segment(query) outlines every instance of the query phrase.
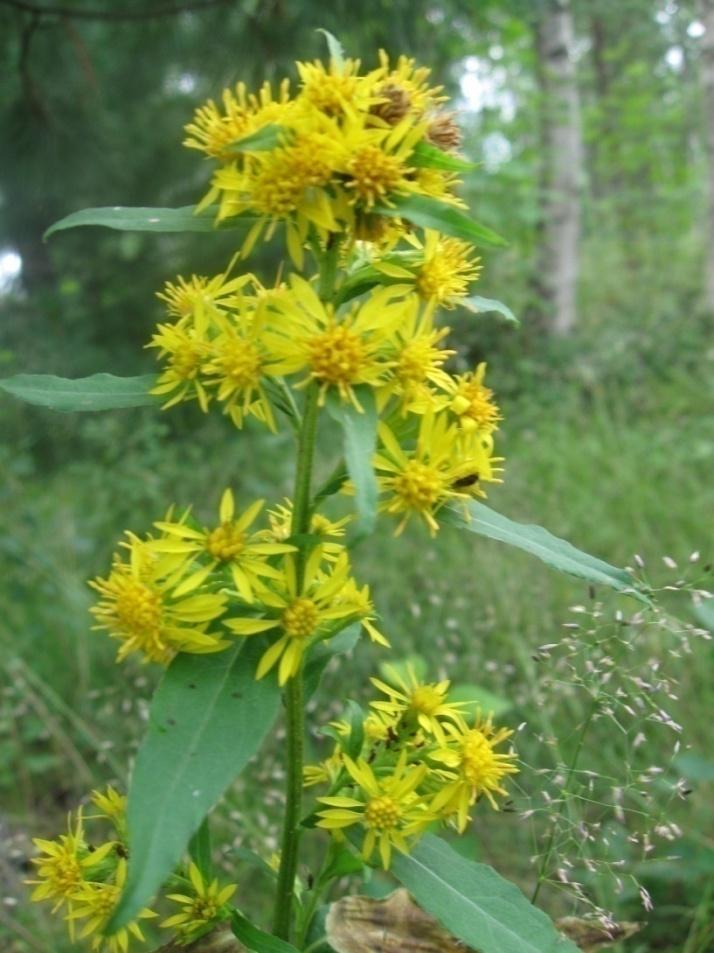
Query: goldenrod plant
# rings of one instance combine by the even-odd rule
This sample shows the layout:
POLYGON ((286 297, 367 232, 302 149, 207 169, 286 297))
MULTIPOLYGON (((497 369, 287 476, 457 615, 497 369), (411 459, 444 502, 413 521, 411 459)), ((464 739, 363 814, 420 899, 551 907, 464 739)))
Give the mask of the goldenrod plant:
MULTIPOLYGON (((501 416, 482 363, 467 373, 452 373, 449 334, 438 313, 459 306, 478 312, 489 304, 469 294, 482 269, 479 248, 504 243, 494 231, 471 220, 458 193, 459 177, 472 167, 459 153, 459 129, 428 69, 380 51, 373 69, 346 57, 330 35, 327 61, 299 62, 295 87, 287 80, 249 92, 242 83, 201 107, 187 127, 186 146, 202 153, 211 181, 195 209, 92 209, 70 215, 50 231, 86 224, 152 231, 235 231, 235 255, 220 275, 175 277, 157 294, 167 314, 146 345, 159 364, 155 375, 127 379, 104 374, 77 381, 24 374, 1 383, 16 396, 57 409, 84 411, 152 404, 165 413, 179 403, 194 402, 197 414, 225 414, 239 441, 247 425, 295 433, 294 488, 291 499, 251 499, 234 485, 206 488, 219 510, 206 525, 183 498, 168 500, 152 527, 131 527, 103 577, 92 581, 96 637, 115 640, 119 662, 132 658, 165 668, 124 797, 113 788, 93 793, 56 841, 38 839, 32 899, 49 903, 73 936, 112 953, 140 947, 152 919, 176 944, 191 944, 225 921, 250 950, 324 950, 319 913, 348 873, 358 882, 373 867, 384 868, 459 941, 484 953, 549 953, 576 949, 546 916, 492 868, 466 860, 441 835, 478 837, 478 824, 499 824, 498 811, 519 768, 511 728, 494 722, 492 713, 453 696, 450 681, 422 678, 410 665, 389 665, 389 624, 350 565, 350 544, 368 537, 378 519, 390 520, 398 535, 410 521, 426 536, 466 530, 518 546, 563 571, 647 600, 629 573, 587 555, 538 527, 518 525, 480 502, 504 474, 496 443, 501 416), (228 878, 214 868, 209 839, 210 813, 280 718, 284 728, 284 807, 271 924, 255 925, 242 905, 238 869, 228 878), (306 703, 328 662, 357 647, 363 634, 385 658, 368 710, 350 701, 342 719, 323 726, 334 747, 321 763, 304 764, 306 703), (342 456, 324 485, 313 477, 318 431, 323 424, 342 429, 342 456), (276 242, 287 256, 277 275, 267 281, 246 269, 258 242, 276 242), (323 863, 307 880, 298 876, 302 849, 324 840, 323 863)), ((365 687, 354 684, 344 694, 360 697, 365 687)))

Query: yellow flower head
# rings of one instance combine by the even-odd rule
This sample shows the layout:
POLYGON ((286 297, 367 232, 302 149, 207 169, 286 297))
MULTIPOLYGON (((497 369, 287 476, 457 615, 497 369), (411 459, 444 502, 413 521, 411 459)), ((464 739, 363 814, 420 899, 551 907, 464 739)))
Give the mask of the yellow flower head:
POLYGON ((471 372, 453 377, 448 377, 439 383, 449 396, 448 408, 456 417, 461 427, 466 431, 470 431, 483 436, 488 436, 498 429, 498 423, 502 418, 498 407, 493 398, 493 391, 484 384, 486 364, 482 362, 471 372))
POLYGON ((389 334, 402 318, 404 311, 404 301, 395 298, 395 289, 384 288, 372 293, 364 303, 354 305, 348 314, 338 317, 330 307, 321 302, 311 284, 294 274, 291 278, 291 293, 275 303, 274 308, 281 321, 274 330, 265 334, 266 345, 277 361, 272 370, 274 374, 291 375, 305 370, 307 374, 299 387, 314 379, 319 384, 322 402, 330 389, 336 391, 342 400, 351 402, 361 410, 354 388, 361 384, 377 387, 385 381, 392 365, 388 358, 389 334))
POLYGON ((381 492, 387 495, 381 507, 384 511, 402 518, 396 532, 400 534, 411 516, 416 515, 425 521, 433 536, 438 530, 438 523, 435 517, 441 507, 448 502, 484 494, 480 483, 497 480, 496 459, 492 457, 491 441, 466 438, 455 425, 449 422, 446 414, 429 410, 421 417, 415 447, 411 450, 403 448, 390 428, 384 423, 380 424, 379 435, 382 446, 375 458, 375 467, 381 492))
POLYGON ((80 940, 92 936, 91 950, 100 950, 104 953, 127 953, 130 944, 131 936, 143 943, 145 939, 138 920, 156 917, 156 913, 147 908, 142 909, 136 919, 109 936, 104 932, 120 897, 126 878, 126 859, 120 858, 117 863, 113 882, 103 882, 85 881, 75 893, 73 907, 67 918, 71 931, 78 920, 86 920, 77 934, 80 940))
POLYGON ((379 777, 364 759, 353 760, 344 754, 344 765, 355 784, 349 796, 330 796, 317 799, 327 807, 318 813, 318 826, 335 832, 358 824, 365 832, 362 850, 363 859, 369 860, 377 848, 384 869, 389 867, 393 848, 405 853, 409 852, 409 840, 418 837, 435 817, 428 809, 423 799, 415 791, 425 778, 428 768, 424 765, 407 766, 405 751, 391 774, 379 777))
POLYGON ((473 248, 469 243, 455 238, 442 238, 438 232, 428 231, 425 240, 423 260, 416 275, 416 289, 423 299, 433 305, 453 308, 459 299, 467 295, 469 284, 478 278, 481 270, 480 259, 473 255, 473 248))
MULTIPOLYGON (((395 90, 400 92, 408 104, 404 113, 408 112, 418 117, 434 109, 447 98, 443 94, 443 86, 429 87, 430 68, 417 66, 414 59, 403 55, 399 56, 393 66, 390 62, 389 55, 383 50, 379 50, 379 58, 383 73, 377 92, 384 99, 396 100, 395 90)), ((378 115, 384 116, 384 108, 375 110, 378 115)), ((385 119, 389 116, 388 110, 385 119)))
POLYGON ((91 791, 90 802, 101 812, 96 816, 108 819, 120 834, 124 833, 127 798, 110 785, 103 791, 97 790, 91 791))
POLYGON ((448 698, 449 680, 443 680, 437 683, 425 683, 420 681, 415 674, 413 667, 409 665, 405 676, 393 667, 387 666, 387 673, 392 682, 396 683, 397 687, 375 678, 371 679, 373 685, 389 697, 387 701, 379 700, 371 702, 371 706, 378 712, 387 716, 404 727, 407 732, 413 732, 420 728, 427 736, 435 737, 441 744, 445 743, 443 721, 452 721, 458 719, 460 712, 466 707, 466 703, 449 702, 448 698))
POLYGON ((406 299, 404 319, 395 327, 390 338, 390 345, 393 349, 391 376, 378 393, 382 407, 392 395, 398 399, 403 412, 422 413, 435 403, 432 385, 443 387, 448 386, 449 376, 443 369, 443 364, 456 352, 438 346, 449 333, 449 328, 434 329, 432 316, 428 314, 420 315, 418 299, 413 295, 406 299))
POLYGON ((192 571, 174 589, 173 596, 180 597, 199 588, 218 567, 225 567, 230 571, 233 582, 241 597, 248 602, 253 602, 254 586, 259 577, 280 578, 280 573, 267 562, 270 557, 294 551, 295 547, 284 543, 264 542, 261 533, 249 533, 250 528, 258 516, 264 504, 262 500, 255 501, 243 514, 236 514, 234 498, 231 489, 225 489, 221 499, 217 525, 200 529, 187 525, 187 512, 180 521, 162 521, 155 524, 164 536, 150 544, 154 552, 176 555, 192 561, 192 571))
POLYGON ((183 596, 175 594, 182 580, 186 560, 184 554, 157 553, 154 548, 156 541, 144 541, 127 532, 127 541, 121 545, 129 552, 128 560, 116 553, 109 577, 96 579, 89 584, 100 594, 100 602, 90 610, 97 621, 96 629, 104 629, 121 643, 117 657, 119 662, 135 651, 149 660, 167 665, 178 651, 200 654, 222 650, 231 643, 206 630, 209 623, 223 614, 227 596, 216 593, 183 596))
POLYGON ((207 361, 211 354, 211 346, 209 340, 194 327, 184 327, 167 324, 161 324, 146 347, 158 349, 158 359, 165 362, 166 366, 150 393, 166 400, 162 405, 162 409, 167 409, 181 402, 196 399, 204 413, 207 412, 210 399, 201 376, 207 361))
POLYGON ((463 832, 468 822, 470 806, 483 794, 494 808, 499 808, 493 794, 507 795, 502 783, 509 774, 517 773, 518 769, 514 763, 516 756, 514 752, 498 752, 494 749, 514 733, 506 728, 495 729, 492 723, 492 715, 480 720, 471 728, 463 719, 446 725, 446 745, 431 754, 431 759, 444 766, 444 786, 431 802, 431 809, 443 817, 454 816, 458 829, 463 832))
POLYGON ((53 911, 67 903, 71 911, 73 898, 84 880, 84 873, 86 869, 102 861, 113 847, 112 842, 95 851, 90 851, 85 838, 82 814, 80 809, 74 822, 71 814, 68 819, 68 832, 53 840, 34 838, 33 843, 42 853, 40 857, 32 859, 32 863, 37 867, 38 880, 27 880, 28 884, 35 885, 31 897, 33 901, 55 900, 53 911))
POLYGON ((266 81, 257 94, 248 93, 244 83, 238 83, 234 91, 227 89, 223 92, 222 101, 223 111, 212 99, 197 110, 192 121, 185 127, 188 137, 184 142, 185 146, 205 152, 209 156, 226 162, 237 154, 232 147, 237 141, 255 133, 269 124, 286 122, 294 106, 290 99, 289 83, 287 79, 282 81, 274 98, 270 83, 266 81))
POLYGON ((266 650, 259 663, 255 678, 261 679, 278 664, 278 681, 281 686, 300 670, 305 652, 311 644, 330 635, 342 628, 348 619, 360 620, 371 635, 374 630, 369 617, 373 609, 362 591, 357 592, 354 582, 350 579, 347 555, 343 552, 325 574, 320 569, 320 553, 313 551, 307 563, 303 588, 299 590, 294 556, 286 556, 283 565, 282 578, 271 585, 256 584, 256 594, 266 613, 265 618, 231 618, 224 622, 236 635, 248 636, 276 629, 281 633, 276 641, 266 650))
MULTIPOLYGON (((347 516, 335 521, 319 513, 312 513, 309 533, 319 539, 317 545, 320 549, 322 557, 327 561, 334 562, 344 550, 344 545, 338 541, 344 538, 346 525, 351 521, 352 517, 347 516)), ((270 528, 262 534, 265 539, 280 542, 287 540, 290 536, 292 531, 293 509, 292 501, 286 498, 283 504, 279 504, 268 511, 268 519, 270 528)))
POLYGON ((374 88, 380 72, 376 71, 366 76, 359 76, 360 60, 347 59, 341 64, 331 59, 328 66, 318 60, 311 62, 297 62, 296 66, 301 82, 301 97, 317 109, 329 115, 338 115, 349 109, 367 111, 376 100, 374 88))
POLYGON ((179 275, 176 283, 166 282, 163 291, 157 293, 157 297, 164 302, 168 313, 171 317, 178 318, 182 326, 190 320, 201 333, 205 331, 210 320, 215 314, 231 307, 236 295, 247 285, 257 281, 251 273, 246 273, 233 279, 228 278, 231 266, 225 272, 210 278, 193 275, 188 280, 179 275))
POLYGON ((191 862, 188 873, 192 892, 188 894, 168 894, 167 898, 182 905, 182 910, 161 922, 160 927, 175 930, 182 944, 189 944, 206 932, 212 926, 230 915, 230 910, 226 905, 236 890, 237 884, 220 885, 216 878, 207 883, 196 865, 191 862))

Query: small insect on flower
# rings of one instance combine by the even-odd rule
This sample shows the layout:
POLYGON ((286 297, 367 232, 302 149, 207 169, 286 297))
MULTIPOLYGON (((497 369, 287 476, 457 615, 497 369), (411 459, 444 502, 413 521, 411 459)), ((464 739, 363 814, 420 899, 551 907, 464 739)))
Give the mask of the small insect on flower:
POLYGON ((205 933, 214 925, 230 915, 230 908, 226 905, 237 889, 237 884, 220 885, 218 879, 213 879, 209 882, 205 880, 197 866, 191 862, 188 872, 191 893, 172 893, 167 895, 167 899, 182 905, 182 911, 161 921, 160 927, 175 930, 182 944, 189 944, 205 933))
POLYGON ((377 848, 384 869, 390 867, 392 848, 408 854, 411 840, 420 836, 436 816, 427 809, 425 800, 414 792, 429 771, 426 764, 407 766, 407 755, 404 751, 392 773, 386 776, 376 775, 372 767, 363 759, 354 761, 344 754, 344 764, 354 783, 349 796, 328 796, 317 799, 327 807, 318 813, 318 826, 335 832, 358 824, 364 831, 362 857, 369 861, 377 848))

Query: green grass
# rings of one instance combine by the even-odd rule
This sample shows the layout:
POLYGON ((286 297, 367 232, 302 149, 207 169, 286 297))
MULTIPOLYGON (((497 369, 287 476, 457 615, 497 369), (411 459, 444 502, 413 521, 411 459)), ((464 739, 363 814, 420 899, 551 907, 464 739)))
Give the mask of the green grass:
MULTIPOLYGON (((4 610, 0 631, 8 676, 0 708, 0 784, 6 824, 17 852, 3 866, 6 894, 21 902, 4 908, 0 939, 11 952, 68 949, 60 926, 41 909, 28 907, 21 883, 29 833, 52 834, 62 827, 66 810, 92 787, 110 778, 124 779, 125 766, 139 739, 156 671, 138 666, 115 667, 110 641, 89 629, 87 577, 105 570, 113 544, 125 527, 145 531, 171 501, 195 503, 208 519, 228 481, 243 496, 263 495, 275 500, 290 491, 289 441, 254 432, 238 436, 216 422, 197 432, 198 416, 180 415, 175 434, 144 410, 82 419, 27 413, 31 425, 49 427, 50 465, 40 464, 33 446, 16 455, 0 447, 6 478, 3 485, 0 593, 4 610), (67 446, 78 460, 67 464, 67 446)), ((706 760, 711 706, 712 645, 683 631, 693 612, 688 592, 662 592, 663 602, 683 623, 651 621, 626 633, 613 618, 618 609, 630 617, 639 608, 627 598, 596 592, 503 545, 445 528, 434 541, 414 527, 397 540, 386 522, 354 552, 357 576, 370 584, 396 657, 418 652, 434 674, 481 686, 507 701, 506 723, 524 726, 516 738, 525 765, 513 792, 514 811, 498 815, 479 809, 475 830, 460 846, 532 890, 535 879, 530 857, 542 846, 549 827, 541 792, 558 790, 558 773, 573 754, 588 708, 586 661, 615 647, 617 679, 641 672, 656 658, 672 685, 668 710, 683 727, 681 743, 706 760), (560 649, 539 654, 539 646, 559 642, 572 619, 581 620, 580 655, 571 658, 560 649), (536 813, 525 822, 519 812, 530 807, 536 813), (578 603, 588 611, 574 615, 570 607, 578 603)), ((579 397, 574 387, 546 388, 510 400, 500 446, 507 459, 505 483, 491 491, 488 504, 518 520, 538 522, 582 548, 617 565, 633 565, 635 552, 644 560, 646 578, 656 588, 706 575, 702 568, 712 559, 711 471, 714 460, 714 421, 705 415, 706 398, 690 379, 672 378, 644 388, 579 397), (676 560, 681 570, 667 568, 663 556, 676 560)), ((589 793, 586 776, 577 774, 577 797, 567 797, 555 847, 578 859, 587 891, 623 918, 644 919, 637 895, 625 875, 618 894, 615 867, 587 875, 576 824, 603 822, 597 842, 587 849, 598 866, 602 856, 635 865, 656 901, 651 926, 628 944, 627 950, 705 953, 711 939, 712 885, 712 781, 690 778, 691 795, 671 802, 675 732, 638 716, 625 731, 599 712, 585 738, 578 768, 593 770, 600 780, 589 793), (626 837, 660 803, 683 829, 683 838, 658 842, 654 857, 690 852, 687 862, 643 865, 626 837), (609 796, 622 777, 628 787, 627 825, 618 824, 609 796), (638 773, 653 765, 665 768, 639 799, 638 773), (644 727, 646 743, 633 749, 635 727, 644 727)), ((230 795, 221 825, 251 847, 264 850, 272 819, 241 783, 230 795)), ((364 645, 348 666, 356 697, 370 698, 368 679, 385 653, 364 645)), ((547 886, 539 899, 556 914, 573 912, 564 891, 547 886)), ((344 670, 331 674, 325 698, 344 697, 344 670)), ((268 780, 278 752, 270 750, 254 770, 268 780)), ((311 715, 315 728, 335 712, 331 702, 311 715)), ((322 750, 313 730, 311 745, 322 750)))

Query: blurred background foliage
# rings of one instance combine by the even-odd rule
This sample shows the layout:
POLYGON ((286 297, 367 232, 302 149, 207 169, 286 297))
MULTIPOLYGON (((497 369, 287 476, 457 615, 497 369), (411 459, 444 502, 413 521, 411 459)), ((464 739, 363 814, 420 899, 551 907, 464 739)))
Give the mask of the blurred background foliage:
MULTIPOLYGON (((706 189, 714 171, 714 8, 711 0, 337 0, 328 5, 306 0, 117 0, 3 0, 0 8, 0 377, 23 371, 79 376, 105 370, 134 375, 152 369, 152 358, 142 349, 162 311, 153 293, 178 273, 216 273, 232 253, 230 234, 170 236, 82 229, 41 240, 51 222, 86 205, 190 205, 203 194, 209 167, 181 145, 183 127, 199 103, 240 79, 250 85, 294 74, 293 61, 324 55, 318 26, 338 34, 348 52, 371 65, 380 46, 428 63, 453 98, 468 157, 480 163, 463 188, 474 214, 510 239, 506 251, 486 252, 478 294, 504 300, 522 319, 520 331, 492 316, 448 315, 455 339, 469 363, 486 357, 506 415, 499 441, 507 460, 506 480, 488 502, 511 517, 532 520, 621 566, 638 553, 654 586, 703 585, 713 551, 714 378, 712 221, 706 189)), ((126 763, 141 731, 156 671, 114 668, 112 645, 89 631, 87 577, 105 570, 116 539, 127 526, 142 533, 170 502, 192 502, 208 517, 225 485, 275 501, 290 490, 290 436, 235 431, 189 406, 163 416, 146 409, 85 416, 54 415, 7 399, 0 400, 0 645, 5 675, 0 702, 0 942, 4 951, 65 950, 57 925, 24 903, 29 831, 50 834, 62 826, 64 812, 95 784, 126 777, 126 763)), ((554 734, 567 746, 583 715, 583 698, 553 678, 537 647, 559 641, 573 602, 609 619, 623 604, 610 596, 599 609, 581 586, 494 544, 444 533, 431 545, 415 533, 396 542, 383 530, 354 553, 400 655, 419 653, 435 675, 454 672, 504 698, 524 758, 544 767, 554 734)), ((627 950, 705 953, 714 946, 714 882, 711 642, 683 640, 656 626, 640 640, 629 665, 662 661, 673 681, 671 717, 683 727, 679 760, 671 761, 673 737, 653 733, 646 756, 670 788, 674 823, 639 876, 656 904, 646 915, 637 891, 615 877, 586 879, 584 891, 621 918, 649 920, 627 950)), ((479 820, 469 850, 528 887, 549 818, 526 829, 516 813, 479 820)), ((270 849, 271 812, 238 786, 229 799, 225 828, 236 841, 263 851, 270 849)), ((594 772, 617 777, 621 752, 606 719, 588 750, 594 772)), ((574 912, 573 901, 552 887, 540 899, 554 914, 574 912)), ((689 595, 665 593, 682 624, 695 619, 689 595)), ((255 267, 270 281, 278 252, 261 248, 255 267)), ((625 844, 628 831, 615 815, 606 837, 625 844)), ((366 677, 378 660, 366 650, 353 669, 366 677)))

